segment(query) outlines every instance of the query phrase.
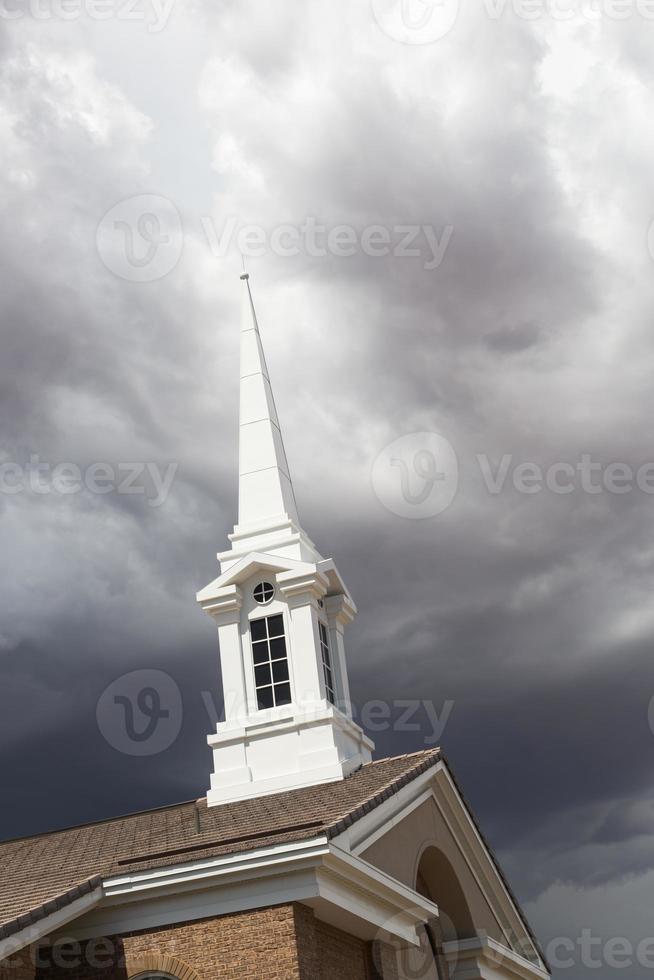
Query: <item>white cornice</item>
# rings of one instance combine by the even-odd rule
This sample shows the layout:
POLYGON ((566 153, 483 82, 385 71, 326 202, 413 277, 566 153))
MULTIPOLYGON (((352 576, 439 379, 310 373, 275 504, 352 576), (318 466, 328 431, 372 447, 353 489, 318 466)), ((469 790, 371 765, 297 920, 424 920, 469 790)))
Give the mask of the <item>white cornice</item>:
POLYGON ((503 934, 507 937, 512 934, 522 935, 543 967, 542 960, 519 909, 497 869, 496 865, 454 783, 444 762, 440 761, 360 819, 336 838, 333 843, 359 856, 427 800, 432 799, 440 812, 503 934))
POLYGON ((366 939, 378 936, 418 945, 417 927, 423 922, 438 916, 438 909, 434 904, 364 861, 330 845, 323 835, 310 840, 264 848, 251 852, 198 860, 171 867, 150 869, 109 878, 104 883, 104 901, 75 925, 74 934, 78 939, 137 930, 289 902, 299 901, 312 907, 319 918, 366 939))
POLYGON ((456 968, 456 974, 469 975, 464 972, 467 968, 471 970, 470 976, 497 978, 506 978, 512 980, 549 980, 550 974, 543 968, 526 959, 490 937, 478 937, 480 938, 445 943, 442 948, 449 965, 456 968))
POLYGON ((28 946, 37 942, 98 906, 104 895, 103 887, 99 887, 91 892, 65 905, 46 916, 0 942, 0 962, 28 946))

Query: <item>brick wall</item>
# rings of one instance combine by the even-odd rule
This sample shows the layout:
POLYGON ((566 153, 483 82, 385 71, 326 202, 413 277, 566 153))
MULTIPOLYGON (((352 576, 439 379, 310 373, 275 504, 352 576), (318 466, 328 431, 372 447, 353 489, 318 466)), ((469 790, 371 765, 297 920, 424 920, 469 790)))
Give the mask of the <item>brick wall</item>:
MULTIPOLYGON (((370 980, 375 975, 371 970, 369 944, 319 922, 307 906, 290 904, 101 939, 82 944, 61 945, 40 951, 36 980, 124 980, 146 970, 169 972, 183 980, 326 980, 370 980)), ((0 975, 0 980, 32 980, 32 977, 4 976, 0 975)))
POLYGON ((317 920, 310 908, 300 905, 295 905, 295 913, 298 953, 301 980, 372 980, 373 976, 370 948, 370 944, 317 920))
POLYGON ((358 939, 322 923, 316 922, 317 946, 320 968, 319 976, 321 980, 368 980, 371 974, 370 945, 358 939))
POLYGON ((28 947, 0 962, 0 980, 33 980, 35 973, 35 969, 33 959, 33 951, 28 947))

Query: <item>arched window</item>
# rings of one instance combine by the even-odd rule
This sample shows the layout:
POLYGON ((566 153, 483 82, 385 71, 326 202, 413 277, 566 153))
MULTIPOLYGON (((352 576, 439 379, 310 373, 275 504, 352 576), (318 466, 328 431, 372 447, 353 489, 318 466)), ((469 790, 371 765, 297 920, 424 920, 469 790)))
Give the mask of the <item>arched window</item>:
POLYGON ((175 975, 169 973, 155 972, 143 972, 130 979, 133 980, 179 980, 175 975))
POLYGON ((187 963, 175 957, 156 952, 152 952, 136 957, 126 956, 126 970, 129 980, 201 980, 197 972, 187 963))
POLYGON ((429 846, 423 853, 417 870, 415 890, 439 906, 440 913, 440 925, 443 941, 458 940, 476 937, 476 932, 468 904, 462 888, 451 864, 443 852, 435 846, 429 846))

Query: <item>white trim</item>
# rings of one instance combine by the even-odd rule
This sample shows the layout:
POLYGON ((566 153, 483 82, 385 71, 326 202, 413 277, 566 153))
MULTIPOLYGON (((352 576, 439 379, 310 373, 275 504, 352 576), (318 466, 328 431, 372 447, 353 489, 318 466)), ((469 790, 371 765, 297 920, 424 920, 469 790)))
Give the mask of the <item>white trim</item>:
POLYGON ((441 760, 413 780, 334 839, 334 843, 356 855, 360 855, 406 818, 410 813, 429 799, 433 799, 461 854, 473 876, 490 910, 507 941, 509 933, 518 926, 542 965, 542 960, 521 913, 511 896, 452 779, 445 763, 441 760))
POLYGON ((455 979, 460 975, 468 976, 468 970, 473 970, 474 976, 510 978, 517 980, 549 980, 550 976, 546 969, 525 958, 488 936, 475 939, 443 943, 443 951, 455 979))
MULTIPOLYGON (((485 859, 477 862, 477 873, 473 872, 481 887, 485 897, 497 920, 497 908, 502 909, 505 903, 509 905, 512 912, 521 926, 539 964, 544 967, 539 951, 531 935, 521 912, 498 871, 494 861, 485 844, 446 766, 441 770, 446 781, 451 795, 450 808, 452 818, 458 822, 458 828, 464 836, 472 837, 476 844, 476 848, 465 849, 460 840, 460 835, 456 833, 444 811, 444 798, 435 797, 439 809, 469 866, 473 871, 469 855, 481 855, 485 859), (486 891, 488 887, 493 893, 494 901, 489 901, 486 891), (478 880, 483 876, 486 885, 485 889, 478 880)), ((502 926, 502 930, 506 937, 506 929, 502 926)))
POLYGON ((124 932, 298 901, 313 907, 318 918, 368 940, 378 936, 415 945, 419 944, 418 925, 439 915, 437 906, 366 862, 329 844, 324 836, 310 840, 264 848, 256 851, 194 861, 178 866, 145 870, 107 879, 104 883, 105 901, 77 924, 74 936, 79 939, 124 932))
POLYGON ((196 886, 201 882, 235 876, 240 880, 252 873, 262 872, 268 874, 281 865, 319 858, 327 853, 327 839, 322 835, 311 840, 287 843, 257 850, 192 861, 174 866, 160 867, 109 878, 103 883, 107 897, 146 893, 158 889, 178 888, 186 883, 196 886))
POLYGON ((49 934, 53 931, 61 928, 71 921, 80 917, 98 905, 104 896, 102 885, 93 891, 75 900, 0 942, 0 962, 49 934))

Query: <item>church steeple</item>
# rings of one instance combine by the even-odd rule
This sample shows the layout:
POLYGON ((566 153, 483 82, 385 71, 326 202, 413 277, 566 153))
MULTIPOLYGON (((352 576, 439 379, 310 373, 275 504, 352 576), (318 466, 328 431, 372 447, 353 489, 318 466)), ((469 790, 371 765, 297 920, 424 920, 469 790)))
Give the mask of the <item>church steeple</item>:
POLYGON ((197 595, 199 604, 217 623, 226 718, 208 740, 214 755, 214 770, 207 802, 212 805, 339 779, 371 760, 373 745, 353 719, 344 648, 344 630, 357 612, 353 601, 332 559, 323 559, 300 525, 287 460, 247 274, 243 274, 241 341, 239 461, 239 521, 230 537, 231 548, 219 554, 221 575, 197 595))
POLYGON ((239 502, 238 517, 240 530, 269 523, 277 525, 285 521, 298 524, 297 508, 284 445, 264 353, 247 272, 240 277, 243 285, 241 323, 239 453, 239 502))

